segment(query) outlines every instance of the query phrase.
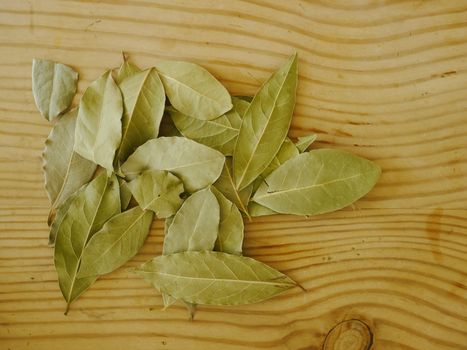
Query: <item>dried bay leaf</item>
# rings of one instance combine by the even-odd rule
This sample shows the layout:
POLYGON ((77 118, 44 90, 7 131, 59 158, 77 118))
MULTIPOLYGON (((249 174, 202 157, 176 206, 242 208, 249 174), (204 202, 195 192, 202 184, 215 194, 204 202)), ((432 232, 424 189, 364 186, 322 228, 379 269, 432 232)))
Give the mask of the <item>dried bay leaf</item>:
POLYGON ((68 197, 91 179, 96 169, 96 165, 73 151, 77 109, 69 112, 59 119, 57 123, 55 124, 46 141, 44 151, 42 155, 43 159, 43 168, 45 180, 45 188, 51 203, 51 213, 50 218, 54 215, 55 209, 63 203, 68 197))
POLYGON ((215 250, 231 254, 236 254, 241 255, 244 235, 244 227, 242 215, 236 205, 235 205, 230 201, 219 191, 213 186, 211 190, 218 200, 220 211, 220 219, 217 239, 215 245, 215 250))
POLYGON ((253 201, 250 201, 248 205, 248 209, 250 217, 256 217, 272 215, 278 214, 278 213, 264 206, 253 201))
POLYGON ((145 210, 150 210, 154 212, 158 218, 167 218, 175 214, 182 204, 183 201, 180 196, 184 191, 183 183, 178 177, 167 171, 155 170, 149 170, 144 172, 139 176, 127 184, 139 205, 145 210))
POLYGON ((122 128, 121 119, 123 111, 122 95, 118 87, 113 80, 110 71, 106 71, 99 79, 95 81, 86 89, 80 103, 75 133, 75 151, 85 158, 90 160, 106 168, 109 172, 113 170, 113 161, 117 148, 119 147, 122 135, 122 128))
POLYGON ((173 107, 185 115, 198 119, 205 120, 212 120, 224 114, 232 108, 231 98, 225 87, 204 68, 193 63, 181 61, 165 61, 159 63, 155 66, 160 76, 169 100, 173 107))
POLYGON ((317 138, 317 134, 311 134, 306 136, 300 137, 299 136, 295 144, 295 145, 299 151, 301 153, 305 152, 310 146, 313 142, 315 142, 317 138))
POLYGON ((231 157, 226 157, 225 163, 222 170, 222 173, 214 184, 214 185, 223 195, 237 206, 244 214, 248 216, 248 203, 253 190, 253 184, 250 185, 243 189, 239 191, 235 188, 235 183, 233 177, 232 166, 232 162, 231 157))
POLYGON ((303 153, 287 161, 269 175, 254 195, 253 200, 258 203, 280 213, 300 215, 312 215, 325 213, 337 210, 349 205, 369 192, 378 180, 381 170, 378 165, 368 160, 343 151, 328 149, 321 149, 303 153))
POLYGON ((121 210, 122 212, 126 210, 129 206, 132 198, 132 194, 127 182, 124 180, 119 178, 120 194, 121 210))
POLYGON ((51 223, 49 235, 49 240, 48 244, 50 245, 54 245, 55 243, 56 236, 62 222, 65 217, 65 215, 74 199, 74 197, 84 190, 84 186, 74 193, 71 194, 57 209, 56 214, 52 223, 51 223))
POLYGON ((163 254, 169 254, 191 250, 211 250, 214 248, 219 229, 220 211, 219 205, 216 197, 209 187, 193 194, 184 202, 179 210, 175 215, 173 220, 164 239, 163 254))
POLYGON ((124 80, 129 77, 140 72, 142 70, 135 65, 125 59, 124 60, 124 61, 120 67, 119 67, 115 81, 118 85, 124 80))
POLYGON ((120 212, 119 184, 115 176, 107 178, 106 173, 102 172, 101 174, 88 184, 81 190, 74 197, 63 219, 57 232, 54 253, 54 258, 55 266, 58 276, 61 291, 67 303, 67 311, 71 303, 77 298, 96 280, 97 276, 93 276, 82 278, 77 278, 78 271, 84 248, 89 239, 99 230, 100 230, 106 221, 120 212))
POLYGON ((242 256, 210 251, 188 251, 174 254, 159 256, 147 262, 134 271, 162 292, 190 303, 218 305, 239 305, 259 302, 270 298, 295 286, 295 282, 280 272, 256 260, 242 256))
POLYGON ((37 107, 40 112, 46 119, 50 121, 64 112, 71 104, 77 89, 78 73, 71 68, 65 65, 46 60, 38 59, 33 59, 32 68, 32 87, 34 99, 37 107))
POLYGON ((182 180, 186 191, 191 193, 210 185, 218 178, 222 170, 225 158, 220 152, 191 140, 181 137, 161 137, 156 139, 150 140, 138 148, 121 167, 122 171, 129 180, 133 179, 145 170, 167 170, 174 174, 182 180))
POLYGON ((195 141, 215 149, 226 155, 232 155, 235 145, 241 123, 241 118, 234 108, 218 118, 211 120, 202 120, 190 117, 179 112, 173 108, 168 108, 167 110, 171 117, 175 125, 182 135, 195 141))
POLYGON ((145 211, 138 207, 135 207, 112 217, 100 230, 94 234, 84 248, 81 259, 81 263, 78 274, 78 278, 90 277, 109 273, 121 266, 137 254, 149 233, 150 226, 153 220, 154 214, 149 211, 145 211))
POLYGON ((165 106, 165 95, 163 86, 156 71, 153 68, 131 75, 122 81, 119 85, 123 98, 123 103, 124 109, 122 121, 122 134, 120 146, 116 155, 117 164, 122 164, 127 158, 131 154, 141 145, 150 139, 156 138, 159 132, 159 126, 161 122, 165 106))
POLYGON ((295 99, 298 76, 297 69, 297 58, 296 54, 289 58, 285 64, 268 79, 256 94, 244 115, 233 157, 233 169, 236 188, 240 190, 252 183, 269 165, 279 150, 287 134, 290 124, 295 103, 295 99))

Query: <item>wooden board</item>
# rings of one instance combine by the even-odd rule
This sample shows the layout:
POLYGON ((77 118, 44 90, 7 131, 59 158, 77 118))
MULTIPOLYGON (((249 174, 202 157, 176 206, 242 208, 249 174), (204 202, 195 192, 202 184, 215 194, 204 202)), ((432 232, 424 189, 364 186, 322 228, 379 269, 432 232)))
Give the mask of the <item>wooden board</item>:
MULTIPOLYGON (((0 0, 0 349, 249 349, 365 349, 371 341, 374 349, 467 349, 467 1, 238 1, 190 1, 108 0, 68 1, 0 0), (51 126, 36 111, 31 92, 31 58, 47 58, 71 65, 80 71, 79 93, 105 69, 118 66, 124 49, 135 63, 145 68, 162 59, 185 59, 200 63, 216 75, 233 94, 253 94, 261 83, 291 52, 299 52, 300 85, 291 136, 299 136, 316 131, 320 138, 315 147, 332 147, 349 150, 380 163, 384 174, 374 191, 351 208, 337 213, 310 218, 279 216, 263 218, 247 224, 245 253, 287 273, 308 291, 296 289, 267 302, 240 308, 200 307, 195 322, 189 322, 182 304, 161 312, 161 295, 123 268, 101 279, 74 304, 68 316, 63 315, 65 304, 58 289, 46 223, 48 208, 41 169, 41 150, 51 126)), ((161 252, 163 222, 157 221, 142 252, 128 266, 134 266, 161 252)))

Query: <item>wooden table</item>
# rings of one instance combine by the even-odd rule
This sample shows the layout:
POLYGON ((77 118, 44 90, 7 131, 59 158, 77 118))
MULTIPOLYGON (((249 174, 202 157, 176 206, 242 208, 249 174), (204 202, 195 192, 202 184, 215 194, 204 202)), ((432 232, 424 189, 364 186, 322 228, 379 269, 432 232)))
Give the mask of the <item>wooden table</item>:
MULTIPOLYGON (((227 349, 321 349, 330 330, 339 325, 328 338, 327 349, 353 350, 366 349, 372 340, 374 349, 467 349, 467 1, 326 1, 190 1, 108 0, 68 1, 0 0, 0 8, 0 323, 0 349, 227 349), (319 133, 319 142, 313 147, 332 147, 349 150, 379 163, 383 169, 382 178, 372 193, 348 210, 310 218, 277 216, 256 219, 247 225, 245 253, 287 273, 308 290, 295 289, 267 302, 243 307, 200 307, 195 322, 190 322, 182 304, 161 312, 161 295, 124 268, 102 278, 73 305, 68 317, 63 314, 65 305, 58 288, 51 248, 47 246, 48 228, 46 222, 48 207, 41 168, 41 154, 45 139, 52 126, 37 113, 31 93, 31 58, 47 58, 71 65, 80 72, 79 93, 105 69, 119 65, 123 49, 135 63, 145 68, 162 59, 185 59, 204 65, 225 84, 232 94, 253 94, 261 83, 290 53, 299 52, 300 85, 291 136, 319 133)), ((157 221, 141 253, 128 266, 138 265, 161 251, 163 221, 157 221)))

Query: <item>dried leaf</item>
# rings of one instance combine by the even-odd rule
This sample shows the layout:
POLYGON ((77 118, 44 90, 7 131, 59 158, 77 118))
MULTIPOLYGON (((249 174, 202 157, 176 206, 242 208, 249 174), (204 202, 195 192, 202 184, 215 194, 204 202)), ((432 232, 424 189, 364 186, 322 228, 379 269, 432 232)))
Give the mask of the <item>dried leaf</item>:
POLYGON ((182 204, 183 201, 180 196, 184 191, 183 184, 181 180, 176 176, 167 171, 153 170, 149 170, 144 172, 139 176, 127 184, 136 200, 143 210, 152 210, 158 218, 167 218, 175 214, 182 204))
POLYGON ((84 278, 77 278, 78 271, 84 247, 89 240, 97 231, 101 229, 104 223, 113 216, 120 212, 119 186, 117 179, 113 175, 109 180, 104 172, 79 191, 79 192, 73 199, 58 230, 56 238, 54 254, 55 266, 58 276, 61 291, 67 303, 67 311, 72 301, 79 297, 96 279, 96 275, 84 278))
POLYGON ((180 61, 167 61, 156 64, 156 68, 164 85, 166 93, 173 107, 184 114, 197 119, 206 120, 211 120, 216 118, 229 111, 232 107, 231 98, 226 88, 206 70, 200 66, 192 63, 180 61))
POLYGON ((65 65, 46 60, 37 59, 33 59, 32 70, 32 87, 34 99, 37 107, 40 112, 46 119, 50 121, 64 112, 71 104, 77 88, 78 73, 71 68, 65 65))
POLYGON ((251 217, 256 217, 272 215, 278 214, 278 213, 262 205, 252 201, 250 201, 248 205, 248 210, 251 217))
POLYGON ((75 133, 75 151, 85 158, 91 160, 105 168, 109 171, 113 171, 113 161, 116 150, 120 144, 122 131, 121 119, 123 110, 122 97, 119 89, 113 80, 109 70, 97 80, 90 85, 85 91, 80 103, 75 133))
POLYGON ((211 187, 212 192, 216 197, 219 203, 220 213, 219 231, 215 246, 215 250, 231 254, 242 254, 242 249, 244 233, 244 226, 242 216, 236 205, 235 205, 230 201, 219 191, 215 187, 211 187))
POLYGON ((220 176, 224 162, 224 156, 219 152, 196 142, 182 137, 163 137, 150 140, 138 148, 120 168, 128 179, 133 179, 139 174, 148 169, 155 170, 166 170, 171 172, 180 178, 183 182, 185 189, 191 193, 208 186, 214 182, 220 176))
POLYGON ((43 154, 43 166, 45 181, 45 186, 51 205, 51 212, 53 216, 55 211, 70 195, 76 191, 83 185, 89 182, 95 171, 96 165, 73 151, 77 109, 69 112, 58 120, 49 135, 45 143, 45 148, 43 154))
POLYGON ((220 216, 219 211, 220 211, 217 199, 209 187, 191 195, 182 205, 180 209, 175 215, 173 220, 164 239, 163 254, 169 254, 191 250, 213 250, 218 235, 220 216))
POLYGON ((280 272, 256 260, 241 256, 218 252, 206 251, 201 252, 191 251, 174 254, 159 256, 147 262, 134 271, 162 292, 166 293, 190 303, 218 305, 239 305, 259 302, 270 298, 295 286, 295 282, 280 272))
POLYGON ((310 146, 313 142, 315 142, 317 138, 317 134, 311 134, 306 136, 300 137, 298 137, 297 141, 295 144, 295 145, 299 151, 301 153, 305 152, 310 146))
POLYGON ((122 121, 123 131, 120 146, 116 155, 117 164, 122 164, 136 149, 150 139, 156 138, 159 132, 159 127, 164 112, 165 104, 165 95, 163 86, 155 69, 149 69, 130 76, 123 80, 119 85, 123 98, 124 111, 122 121))
POLYGON ((226 155, 232 155, 235 145, 241 123, 241 118, 234 108, 218 118, 211 120, 202 120, 190 117, 179 112, 173 108, 168 108, 167 110, 171 117, 175 125, 182 135, 195 141, 215 149, 226 155))
POLYGON ((349 205, 369 192, 378 180, 381 170, 378 165, 370 161, 343 151, 328 149, 321 149, 303 153, 289 160, 269 175, 253 197, 254 201, 280 213, 300 215, 315 215, 334 211, 349 205))
POLYGON ((75 196, 81 192, 85 188, 81 188, 81 189, 75 192, 68 197, 57 209, 55 217, 50 227, 49 240, 48 244, 50 245, 54 245, 55 243, 56 236, 62 222, 70 206, 73 201, 75 196))
POLYGON ((272 75, 266 83, 262 86, 253 99, 244 115, 233 157, 233 169, 236 188, 240 190, 252 183, 269 165, 279 150, 287 134, 290 124, 295 103, 295 98, 298 75, 297 70, 297 58, 294 54, 279 70, 272 75))
POLYGON ((134 208, 114 216, 108 221, 104 225, 101 230, 94 234, 84 248, 81 259, 81 263, 78 274, 78 278, 88 277, 110 273, 124 264, 138 253, 149 233, 150 226, 154 216, 152 212, 144 211, 138 207, 134 208))
POLYGON ((132 198, 132 194, 127 182, 124 180, 119 178, 120 194, 121 210, 122 212, 126 210, 129 206, 130 202, 132 198))
POLYGON ((124 60, 117 73, 117 75, 115 81, 118 85, 124 80, 129 77, 140 72, 142 70, 135 65, 126 60, 124 60))

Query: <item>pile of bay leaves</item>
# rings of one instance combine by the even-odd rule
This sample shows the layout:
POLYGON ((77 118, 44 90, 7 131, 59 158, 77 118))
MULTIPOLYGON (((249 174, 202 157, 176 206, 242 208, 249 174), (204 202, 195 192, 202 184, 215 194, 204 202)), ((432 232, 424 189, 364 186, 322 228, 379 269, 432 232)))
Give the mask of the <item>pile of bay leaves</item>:
POLYGON ((120 68, 107 71, 86 89, 76 109, 69 109, 77 89, 78 74, 71 67, 45 60, 33 60, 33 93, 38 110, 54 124, 43 153, 46 190, 50 199, 50 244, 54 245, 54 260, 61 291, 68 306, 101 276, 114 271, 136 255, 144 243, 154 218, 165 219, 165 235, 162 254, 133 270, 161 292, 165 307, 181 299, 193 313, 196 304, 233 305, 260 302, 297 285, 284 274, 256 260, 241 255, 244 230, 243 218, 280 213, 309 216, 334 211, 349 205, 370 191, 380 175, 380 168, 372 162, 343 151, 328 149, 306 151, 317 136, 303 136, 294 142, 287 137, 294 109, 297 83, 297 56, 293 55, 263 84, 254 97, 231 97, 223 85, 201 66, 184 61, 165 61, 143 71, 125 59, 120 68))

